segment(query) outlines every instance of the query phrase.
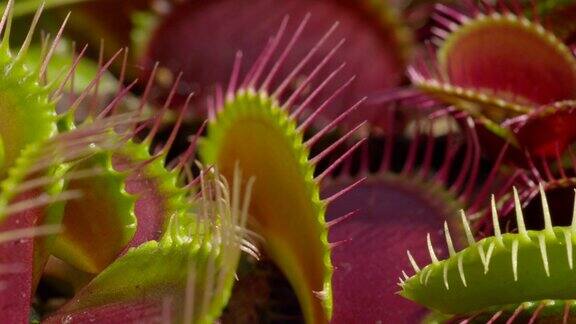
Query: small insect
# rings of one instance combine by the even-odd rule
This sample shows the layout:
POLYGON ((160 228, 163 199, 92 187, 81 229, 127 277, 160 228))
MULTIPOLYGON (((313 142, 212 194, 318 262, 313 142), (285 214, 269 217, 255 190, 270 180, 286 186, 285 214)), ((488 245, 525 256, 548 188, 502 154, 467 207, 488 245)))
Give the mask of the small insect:
POLYGON ((458 252, 455 250, 447 223, 445 223, 444 231, 449 252, 449 258, 438 261, 429 234, 427 243, 432 263, 423 268, 419 267, 408 250, 407 254, 416 274, 410 277, 404 272, 399 284, 402 289, 399 295, 446 314, 461 314, 482 310, 488 307, 549 299, 563 300, 576 298, 576 271, 574 271, 574 246, 576 242, 576 205, 573 214, 571 226, 563 227, 553 227, 547 200, 541 184, 540 192, 543 209, 544 229, 539 231, 526 230, 523 213, 517 191, 513 189, 516 219, 518 226, 517 233, 501 233, 494 196, 491 200, 492 219, 494 226, 494 236, 475 241, 465 214, 461 210, 461 217, 469 246, 458 252))

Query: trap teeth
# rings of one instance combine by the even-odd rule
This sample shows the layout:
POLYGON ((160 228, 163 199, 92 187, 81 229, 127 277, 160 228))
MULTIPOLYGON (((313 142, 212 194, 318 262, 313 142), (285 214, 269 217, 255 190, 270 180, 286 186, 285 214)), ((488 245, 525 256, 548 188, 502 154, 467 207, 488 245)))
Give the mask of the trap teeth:
POLYGON ((460 213, 462 222, 467 240, 467 241, 470 247, 471 246, 475 244, 475 240, 471 230, 470 227, 468 220, 465 214, 464 210, 460 210, 460 213))
POLYGON ((446 241, 450 256, 454 256, 456 254, 452 239, 450 234, 447 222, 444 222, 444 230, 446 241))
POLYGON ((420 269, 412 255, 408 249, 407 253, 408 257, 413 268, 415 272, 416 273, 420 272, 420 269))
POLYGON ((436 255, 431 241, 430 235, 428 232, 427 237, 427 242, 428 250, 430 255, 431 261, 433 264, 437 264, 439 262, 436 255))
POLYGON ((513 187, 514 202, 515 214, 517 223, 518 231, 522 236, 529 239, 526 229, 522 208, 519 197, 516 187, 513 187))
MULTIPOLYGON (((576 292, 576 284, 572 284, 576 279, 573 269, 573 252, 575 243, 573 239, 574 225, 563 227, 553 227, 543 185, 539 185, 540 191, 543 217, 548 224, 541 230, 527 230, 523 221, 523 215, 518 190, 513 188, 514 207, 519 228, 518 233, 511 232, 505 233, 500 232, 495 200, 492 196, 489 203, 495 227, 494 235, 475 242, 464 212, 460 212, 462 224, 467 235, 469 246, 460 251, 455 251, 447 222, 443 225, 449 254, 448 259, 438 260, 432 242, 430 233, 426 235, 426 243, 431 263, 421 269, 415 261, 410 251, 406 252, 415 274, 409 278, 403 273, 400 295, 447 314, 461 314, 474 312, 489 307, 505 304, 516 304, 520 301, 529 300, 576 298, 576 293, 567 297, 563 292, 569 289, 576 292), (497 304, 493 304, 494 299, 483 294, 492 294, 494 290, 491 286, 504 287, 505 291, 498 298, 497 304), (547 285, 535 284, 535 280, 547 285), (454 303, 455 298, 461 302, 454 303)), ((576 206, 576 194, 574 200, 576 206)), ((573 209, 572 215, 576 214, 573 209)))
POLYGON ((549 235, 550 235, 554 236, 555 234, 553 230, 552 222, 549 208, 545 192, 542 183, 539 183, 539 189, 541 200, 543 215, 545 227, 545 232, 549 235))
POLYGON ((502 237, 497 210, 496 204, 495 201, 495 196, 491 194, 491 212, 494 231, 494 235, 500 244, 503 244, 502 237))

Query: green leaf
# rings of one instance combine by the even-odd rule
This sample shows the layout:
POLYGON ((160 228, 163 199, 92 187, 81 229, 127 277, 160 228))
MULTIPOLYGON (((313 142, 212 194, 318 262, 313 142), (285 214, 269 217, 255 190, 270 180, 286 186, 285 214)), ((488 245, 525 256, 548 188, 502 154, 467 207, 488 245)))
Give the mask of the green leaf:
POLYGON ((101 310, 114 307, 114 318, 146 320, 161 307, 170 314, 172 320, 178 319, 186 322, 211 323, 218 318, 229 299, 236 269, 242 247, 242 235, 246 217, 251 184, 246 187, 242 205, 240 201, 240 177, 236 176, 231 195, 224 181, 217 176, 213 178, 205 174, 202 179, 202 197, 196 200, 190 191, 191 206, 197 212, 184 215, 174 215, 166 231, 160 241, 150 241, 130 250, 101 273, 56 314, 47 320, 47 323, 58 322, 64 318, 78 320, 89 319, 102 321, 110 316, 110 312, 101 310))
POLYGON ((98 168, 102 173, 93 176, 69 181, 66 186, 70 190, 77 190, 83 193, 82 199, 68 202, 65 207, 62 223, 63 231, 55 242, 53 253, 70 264, 86 272, 97 273, 113 262, 133 236, 136 230, 136 218, 133 211, 135 198, 127 194, 125 190, 125 175, 117 172, 111 166, 111 153, 102 153, 84 161, 70 170, 73 171, 77 168, 98 168))

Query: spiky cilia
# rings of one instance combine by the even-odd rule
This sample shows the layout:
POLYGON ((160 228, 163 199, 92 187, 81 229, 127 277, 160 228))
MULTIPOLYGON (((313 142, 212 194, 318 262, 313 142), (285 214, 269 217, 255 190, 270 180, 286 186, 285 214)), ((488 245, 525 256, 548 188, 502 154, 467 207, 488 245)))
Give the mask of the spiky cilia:
POLYGON ((203 169, 201 173, 198 186, 186 198, 190 208, 182 214, 172 215, 166 230, 159 241, 152 240, 131 249, 102 272, 84 288, 76 294, 74 298, 55 314, 47 319, 46 323, 58 323, 65 319, 76 321, 102 321, 119 320, 174 321, 190 323, 211 323, 218 318, 229 298, 235 272, 245 238, 245 228, 252 180, 248 180, 245 190, 241 188, 242 176, 238 169, 234 172, 233 189, 228 188, 225 180, 217 173, 203 169))
POLYGON ((449 316, 438 314, 431 314, 426 320, 433 323, 438 322, 454 324, 464 321, 473 324, 502 322, 511 323, 570 323, 574 320, 576 312, 576 301, 572 300, 541 300, 543 301, 527 302, 503 306, 499 306, 488 308, 480 312, 454 316, 449 316))
MULTIPOLYGON (((310 323, 321 323, 330 319, 332 310, 330 246, 327 239, 327 230, 324 215, 327 204, 352 188, 354 184, 325 199, 320 198, 319 183, 328 175, 358 147, 359 142, 318 176, 314 177, 315 165, 327 155, 339 142, 313 158, 308 157, 310 148, 358 107, 359 103, 351 107, 308 140, 304 141, 304 132, 351 80, 345 83, 331 96, 326 99, 302 122, 298 122, 311 100, 318 94, 320 89, 316 89, 297 107, 291 105, 300 93, 301 89, 282 100, 286 88, 302 67, 312 62, 313 49, 286 79, 278 80, 279 87, 271 88, 282 60, 275 62, 271 60, 271 55, 280 41, 287 21, 285 18, 280 28, 243 81, 238 83, 241 55, 238 55, 226 93, 216 95, 213 105, 209 107, 210 117, 207 136, 201 144, 200 152, 204 162, 216 165, 226 177, 231 177, 234 166, 237 162, 245 173, 256 178, 250 213, 251 227, 264 238, 264 250, 283 272, 296 292, 305 320, 310 323), (268 74, 263 72, 271 65, 268 74)), ((332 55, 328 55, 315 66, 303 86, 315 77, 332 55)), ((282 54, 289 54, 292 43, 298 38, 295 34, 282 54)), ((323 43, 333 29, 320 39, 323 43)), ((326 84, 332 77, 328 76, 321 84, 326 84)), ((305 18, 301 29, 309 18, 305 18)))
MULTIPOLYGON (((438 4, 435 17, 436 23, 432 30, 433 37, 429 46, 428 57, 420 60, 408 69, 408 73, 414 85, 423 92, 430 94, 443 104, 454 105, 457 109, 469 113, 487 131, 483 139, 483 146, 490 146, 493 141, 509 142, 512 147, 528 151, 534 156, 553 157, 556 150, 563 152, 576 137, 572 128, 564 126, 574 120, 572 100, 576 97, 576 59, 569 46, 540 24, 537 17, 530 21, 519 9, 501 10, 496 6, 489 5, 484 9, 476 8, 469 10, 438 4), (534 129, 546 127, 556 132, 542 136, 534 136, 534 129)), ((523 155, 520 150, 516 155, 523 155)))
MULTIPOLYGON (((270 87, 277 87, 284 78, 291 78, 291 74, 296 73, 295 81, 310 74, 315 66, 297 67, 300 62, 311 50, 321 57, 333 55, 337 60, 327 63, 327 68, 317 72, 318 78, 308 83, 303 89, 298 81, 286 85, 285 97, 294 92, 307 92, 311 89, 319 89, 320 95, 311 101, 313 105, 321 104, 322 98, 330 96, 347 77, 343 74, 333 76, 335 82, 320 87, 321 81, 338 68, 341 62, 346 62, 346 68, 357 73, 358 78, 329 109, 321 112, 319 118, 329 121, 335 119, 359 98, 379 90, 399 86, 403 79, 402 70, 408 62, 412 47, 410 31, 401 23, 402 19, 396 7, 384 1, 362 0, 325 0, 311 3, 307 0, 286 0, 281 5, 272 0, 254 0, 250 7, 233 0, 220 0, 209 3, 181 2, 171 1, 172 6, 163 12, 155 15, 152 26, 136 32, 144 37, 137 46, 144 48, 139 57, 139 64, 150 69, 156 61, 162 62, 165 67, 164 75, 175 77, 181 70, 187 88, 197 89, 197 101, 201 102, 192 112, 199 116, 206 116, 207 112, 202 101, 211 95, 213 83, 225 81, 233 64, 232 55, 215 56, 210 53, 226 53, 227 49, 241 49, 246 61, 255 62, 260 53, 259 45, 268 41, 270 31, 276 28, 277 21, 284 15, 295 17, 309 16, 306 31, 296 24, 286 24, 286 33, 294 34, 299 41, 289 46, 291 51, 290 55, 276 55, 277 59, 285 63, 278 66, 277 79, 271 82, 270 87), (333 53, 332 47, 318 47, 317 40, 334 22, 338 23, 340 37, 346 38, 346 42, 337 53, 333 53), (274 12, 270 19, 259 19, 257 12, 274 12), (364 64, 363 52, 373 54, 370 66, 364 64), (205 28, 214 31, 209 35, 204 33, 205 28), (227 24, 219 24, 222 19, 227 24)), ((366 119, 378 126, 382 122, 378 107, 367 105, 352 114, 345 122, 352 126, 366 119)), ((292 105, 300 105, 306 97, 296 98, 292 105)), ((168 88, 160 91, 160 96, 166 96, 168 88)), ((178 95, 176 100, 184 101, 185 96, 178 95)), ((162 82, 159 78, 158 85, 163 88, 162 82)))
POLYGON ((541 186, 542 213, 545 225, 543 230, 526 230, 520 201, 514 188, 516 217, 518 226, 518 233, 501 233, 495 202, 492 197, 492 212, 494 227, 494 236, 488 237, 476 242, 462 211, 462 218, 469 246, 459 252, 455 251, 448 226, 445 224, 445 235, 450 257, 444 260, 437 260, 429 235, 427 241, 432 263, 421 269, 408 250, 408 256, 416 274, 408 278, 405 272, 400 280, 401 295, 445 314, 462 314, 482 310, 488 307, 551 299, 565 300, 574 299, 576 290, 570 280, 574 275, 574 251, 576 227, 576 212, 571 226, 565 227, 553 226, 545 194, 541 186))
MULTIPOLYGON (((92 132, 103 126, 99 122, 96 127, 70 132, 68 136, 55 137, 59 118, 56 112, 56 103, 73 69, 68 70, 64 78, 48 83, 46 79, 47 67, 62 35, 62 27, 52 43, 44 43, 42 58, 37 65, 31 68, 26 65, 28 49, 34 35, 35 29, 42 12, 42 6, 37 10, 25 39, 17 53, 12 53, 9 42, 12 25, 13 1, 8 1, 0 22, 0 32, 2 32, 2 52, 0 62, 2 71, 0 96, 3 98, 1 107, 3 124, 1 128, 2 156, 2 199, 4 206, 21 201, 32 201, 45 202, 22 209, 18 212, 4 213, 0 217, 2 231, 11 232, 33 227, 60 223, 63 211, 63 204, 56 199, 64 187, 66 181, 74 178, 81 179, 80 174, 89 175, 80 168, 66 175, 69 165, 75 158, 90 155, 96 150, 87 145, 91 143, 97 145, 102 138, 91 138, 92 132)), ((2 261, 9 265, 15 262, 20 262, 25 270, 14 273, 2 273, 2 282, 9 288, 4 290, 0 299, 0 308, 4 310, 5 319, 12 322, 27 322, 32 297, 53 242, 53 237, 48 238, 29 238, 3 243, 0 249, 2 261)), ((63 194, 63 198, 72 196, 63 194)))
MULTIPOLYGON (((104 172, 100 169, 88 166, 76 167, 74 171, 69 171, 72 166, 89 157, 105 150, 111 150, 122 142, 115 138, 110 138, 108 134, 112 128, 133 120, 128 114, 110 120, 106 119, 47 140, 31 144, 26 148, 8 173, 8 177, 1 183, 0 199, 4 210, 0 215, 3 233, 17 232, 27 228, 32 229, 36 227, 56 226, 62 233, 60 223, 63 215, 64 201, 77 198, 81 195, 77 190, 63 190, 65 182, 96 176, 104 172), (91 142, 94 146, 86 145, 91 142)), ((24 267, 25 271, 2 273, 0 280, 7 288, 0 296, 0 306, 7 311, 3 314, 12 321, 28 320, 32 295, 40 278, 43 268, 52 249, 55 237, 52 235, 48 237, 29 238, 0 243, 0 253, 3 263, 9 265, 16 262, 24 267)))
POLYGON ((12 166, 23 148, 28 144, 41 140, 45 140, 56 133, 56 123, 57 119, 55 105, 52 93, 55 89, 54 84, 49 85, 44 82, 43 77, 44 69, 50 58, 46 57, 41 64, 32 69, 25 65, 26 54, 42 11, 42 7, 40 7, 33 19, 27 37, 16 55, 11 52, 9 43, 12 15, 12 8, 13 0, 9 1, 0 21, 0 32, 3 36, 0 46, 0 65, 3 71, 1 78, 2 89, 0 93, 2 100, 0 107, 1 121, 0 128, 2 157, 1 164, 1 177, 5 179, 7 170, 12 166))
MULTIPOLYGON (((150 142, 138 144, 130 142, 131 151, 125 142, 133 136, 135 126, 142 118, 132 114, 113 113, 130 88, 123 89, 99 115, 91 115, 80 123, 75 122, 76 113, 92 89, 98 89, 102 76, 118 55, 102 65, 97 74, 60 115, 56 114, 56 106, 69 81, 73 80, 84 49, 62 76, 50 82, 46 81, 51 58, 58 46, 63 26, 51 44, 44 40, 40 62, 30 72, 25 64, 28 47, 34 35, 34 28, 42 12, 42 7, 37 11, 27 38, 16 56, 12 55, 8 47, 13 9, 13 1, 9 1, 0 24, 4 33, 3 48, 5 55, 3 60, 5 85, 1 87, 5 94, 6 125, 2 129, 5 176, 1 193, 4 206, 16 205, 21 208, 0 215, 3 231, 16 232, 24 228, 63 223, 57 239, 52 237, 6 242, 0 248, 3 262, 9 264, 18 261, 27 271, 2 274, 2 281, 9 288, 0 294, 0 307, 6 311, 6 319, 12 322, 24 322, 28 319, 32 297, 48 255, 54 253, 81 269, 93 272, 101 271, 119 255, 134 235, 136 224, 133 212, 134 199, 127 196, 125 190, 127 176, 137 167, 155 165, 151 156, 119 172, 115 169, 112 159, 115 152, 133 154, 135 146, 147 153, 150 142), (91 198, 92 204, 86 198, 65 203, 61 201, 77 197, 79 192, 91 198), (22 201, 35 201, 34 196, 40 202, 27 208, 15 203, 22 201), (20 115, 26 115, 27 122, 21 120, 20 115), (61 190, 68 190, 59 196, 61 190)), ((174 176, 166 177, 160 174, 166 181, 160 184, 163 193, 177 191, 174 176)), ((163 219, 154 229, 156 235, 161 234, 169 217, 162 213, 163 219)), ((146 234, 135 245, 154 238, 146 234)), ((187 207, 182 203, 179 207, 182 211, 187 207)), ((145 220, 150 213, 140 216, 145 220)), ((182 165, 189 161, 182 159, 182 165)))
MULTIPOLYGON (((356 189, 330 206, 327 212, 330 228, 329 240, 343 243, 332 251, 332 258, 335 268, 333 283, 335 309, 334 322, 362 321, 369 322, 381 320, 388 322, 419 321, 427 314, 422 308, 397 296, 396 274, 409 263, 399 261, 405 254, 406 248, 412 250, 415 259, 421 262, 427 258, 426 249, 420 249, 419 239, 429 231, 433 239, 437 241, 442 235, 435 230, 446 220, 451 226, 455 244, 460 245, 465 242, 464 231, 459 222, 458 209, 463 208, 471 215, 483 213, 482 204, 491 190, 499 189, 496 195, 500 200, 515 177, 499 174, 499 161, 484 178, 480 176, 481 155, 474 123, 466 116, 459 134, 455 125, 451 125, 446 136, 438 138, 433 133, 442 128, 442 119, 434 121, 434 116, 427 117, 433 120, 416 121, 414 134, 400 136, 398 122, 386 124, 384 135, 372 135, 356 160, 324 184, 323 191, 328 193, 336 192, 363 177, 367 178, 356 189), (459 152, 464 152, 461 162, 456 162, 459 152), (438 166, 433 159, 441 160, 438 166), (456 165, 460 165, 459 170, 454 170, 456 165), (339 219, 343 215, 346 220, 339 219)), ((443 256, 448 254, 447 248, 436 248, 436 254, 443 256)), ((385 113, 394 115, 396 108, 391 107, 385 113)), ((506 150, 505 146, 500 153, 500 161, 506 150)), ((387 120, 395 121, 393 116, 387 120)))

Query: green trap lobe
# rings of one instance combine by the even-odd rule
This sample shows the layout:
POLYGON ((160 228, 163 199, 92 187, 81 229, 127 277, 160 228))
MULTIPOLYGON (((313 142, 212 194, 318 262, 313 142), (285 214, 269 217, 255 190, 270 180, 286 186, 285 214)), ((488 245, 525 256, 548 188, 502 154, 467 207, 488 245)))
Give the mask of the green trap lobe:
POLYGON ((82 163, 77 167, 99 167, 104 173, 87 178, 71 180, 67 186, 67 190, 79 190, 83 195, 81 199, 71 201, 66 204, 63 221, 63 232, 55 243, 54 251, 55 255, 82 270, 93 273, 101 271, 117 257, 120 252, 133 236, 136 228, 136 221, 133 211, 133 198, 127 195, 124 189, 124 177, 111 168, 109 154, 99 154, 82 163))

